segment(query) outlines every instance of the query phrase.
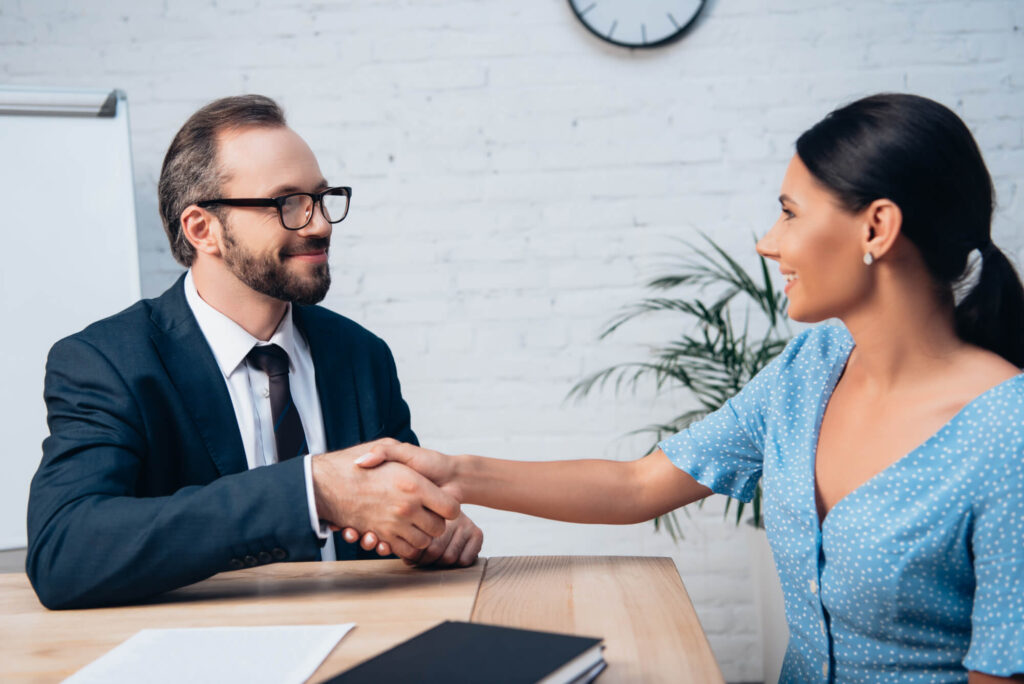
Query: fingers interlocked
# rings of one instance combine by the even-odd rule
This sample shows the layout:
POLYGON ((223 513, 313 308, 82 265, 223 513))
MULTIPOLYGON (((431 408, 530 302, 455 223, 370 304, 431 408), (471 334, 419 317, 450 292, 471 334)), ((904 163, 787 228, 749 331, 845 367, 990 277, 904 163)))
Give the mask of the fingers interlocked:
MULTIPOLYGON (((482 546, 483 534, 470 518, 444 506, 458 489, 453 485, 454 473, 449 457, 434 451, 388 439, 366 445, 365 453, 353 461, 354 466, 367 470, 380 470, 400 464, 429 479, 440 490, 431 492, 422 513, 410 508, 401 509, 400 514, 410 516, 416 529, 395 538, 378 526, 360 528, 365 531, 360 539, 359 529, 350 520, 342 534, 348 543, 359 543, 364 550, 376 549, 379 555, 389 555, 392 551, 411 565, 470 566, 476 559, 482 546), (454 512, 454 518, 447 515, 454 512)), ((398 486, 414 488, 414 482, 402 481, 398 486)))

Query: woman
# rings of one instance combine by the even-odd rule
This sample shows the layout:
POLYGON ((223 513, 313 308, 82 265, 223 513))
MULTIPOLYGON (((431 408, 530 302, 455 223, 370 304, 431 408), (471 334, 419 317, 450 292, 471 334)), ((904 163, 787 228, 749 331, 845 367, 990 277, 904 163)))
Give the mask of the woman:
POLYGON ((780 218, 756 248, 761 255, 777 262, 785 279, 791 317, 801 322, 842 321, 808 329, 722 409, 663 442, 648 457, 632 462, 586 460, 534 463, 438 454, 403 445, 382 445, 360 461, 369 468, 386 459, 402 461, 451 490, 462 501, 567 521, 636 524, 717 492, 749 501, 759 479, 763 485, 765 523, 783 586, 791 636, 781 679, 788 682, 995 681, 1024 672, 1024 378, 1024 294, 1014 268, 989 239, 994 190, 973 136, 951 110, 927 99, 909 95, 876 95, 836 110, 800 137, 782 184, 780 218), (956 302, 955 294, 975 254, 981 258, 975 284, 956 302))

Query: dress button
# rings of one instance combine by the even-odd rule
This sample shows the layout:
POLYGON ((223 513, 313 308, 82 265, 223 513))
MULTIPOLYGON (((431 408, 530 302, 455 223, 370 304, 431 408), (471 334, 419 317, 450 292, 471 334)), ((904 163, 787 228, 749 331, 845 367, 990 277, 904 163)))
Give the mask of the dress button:
POLYGON ((262 394, 264 398, 266 398, 270 396, 269 386, 263 388, 262 394))
POLYGON ((273 549, 272 552, 274 559, 281 561, 287 558, 287 553, 283 548, 278 547, 273 549))
POLYGON ((822 634, 825 635, 826 633, 826 628, 825 623, 823 620, 820 622, 820 626, 822 634))
POLYGON ((258 561, 256 557, 252 555, 246 555, 243 560, 246 566, 253 567, 258 565, 258 561))
POLYGON ((237 558, 232 558, 229 562, 229 567, 234 570, 240 569, 244 567, 244 564, 241 559, 237 558))
POLYGON ((264 550, 265 551, 260 551, 257 555, 259 562, 262 564, 270 563, 272 559, 271 554, 264 550))
POLYGON ((824 663, 822 667, 822 669, 823 675, 827 676, 828 674, 828 664, 824 663))
POLYGON ((817 584, 813 579, 809 581, 809 587, 810 591, 813 595, 817 593, 818 586, 817 588, 817 584))

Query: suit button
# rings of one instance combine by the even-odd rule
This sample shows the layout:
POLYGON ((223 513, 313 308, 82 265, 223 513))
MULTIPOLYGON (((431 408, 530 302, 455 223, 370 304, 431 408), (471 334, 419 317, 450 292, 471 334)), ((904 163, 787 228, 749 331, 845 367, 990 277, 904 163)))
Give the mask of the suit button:
POLYGON ((278 547, 273 549, 272 552, 273 558, 276 560, 281 561, 287 558, 287 553, 283 548, 278 547))
POLYGON ((244 564, 241 559, 237 558, 232 558, 229 562, 229 567, 233 570, 237 570, 243 568, 244 564))
POLYGON ((257 555, 259 562, 262 564, 270 563, 272 559, 271 554, 264 550, 265 551, 260 551, 257 555))
POLYGON ((246 555, 243 560, 246 566, 251 567, 258 565, 258 560, 252 555, 246 555))

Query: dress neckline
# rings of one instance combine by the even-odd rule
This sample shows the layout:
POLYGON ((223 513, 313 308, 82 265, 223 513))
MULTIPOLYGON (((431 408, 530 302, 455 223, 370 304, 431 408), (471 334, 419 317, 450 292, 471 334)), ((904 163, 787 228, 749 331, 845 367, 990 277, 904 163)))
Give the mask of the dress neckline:
POLYGON ((847 348, 845 354, 835 362, 829 381, 825 386, 824 396, 819 402, 815 431, 813 437, 810 463, 811 491, 811 507, 818 522, 819 531, 823 530, 826 523, 836 508, 868 487, 889 474, 952 428, 968 410, 973 410, 975 406, 1006 386, 1024 377, 1024 373, 1019 373, 986 389, 967 402, 942 425, 919 444, 873 475, 835 502, 822 517, 817 509, 817 490, 816 463, 821 430, 825 412, 833 394, 845 370, 855 346, 849 333, 845 328, 847 348))

